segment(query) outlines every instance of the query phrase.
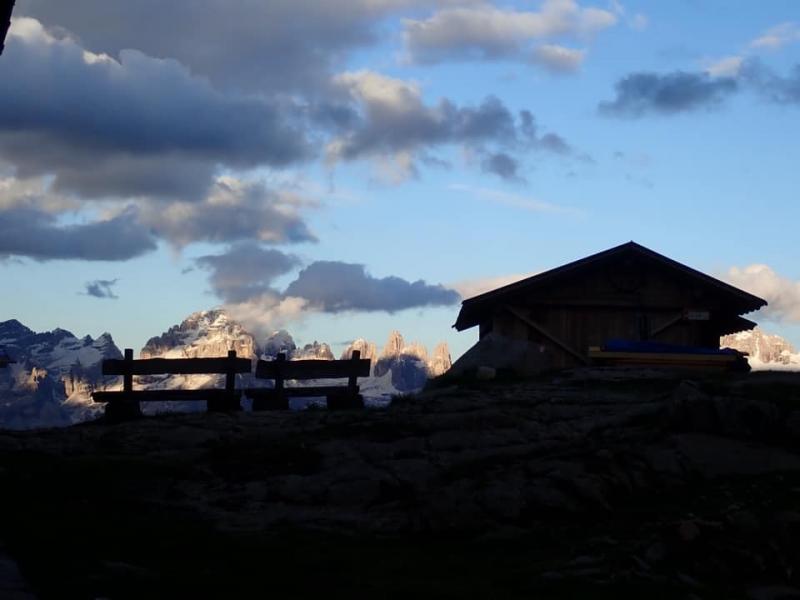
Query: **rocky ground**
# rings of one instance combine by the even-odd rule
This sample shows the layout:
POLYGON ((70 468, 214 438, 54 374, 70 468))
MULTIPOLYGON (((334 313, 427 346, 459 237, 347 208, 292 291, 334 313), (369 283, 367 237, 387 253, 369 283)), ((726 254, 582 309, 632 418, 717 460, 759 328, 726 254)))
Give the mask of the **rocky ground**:
POLYGON ((0 434, 0 534, 30 585, 42 597, 242 596, 280 591, 295 596, 491 598, 603 597, 800 599, 800 376, 790 373, 707 378, 595 369, 532 382, 455 383, 398 400, 388 409, 336 413, 318 409, 301 412, 172 415, 119 424, 89 423, 60 430, 0 434))

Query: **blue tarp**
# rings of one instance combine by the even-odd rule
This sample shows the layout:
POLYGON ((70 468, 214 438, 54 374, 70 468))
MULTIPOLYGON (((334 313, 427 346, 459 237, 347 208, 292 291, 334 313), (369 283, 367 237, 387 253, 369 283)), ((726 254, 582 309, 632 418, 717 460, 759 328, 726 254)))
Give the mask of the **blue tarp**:
POLYGON ((712 355, 741 355, 738 351, 728 348, 713 348, 690 346, 650 341, 634 341, 622 339, 612 339, 605 342, 603 346, 603 351, 614 352, 633 352, 650 353, 712 355))

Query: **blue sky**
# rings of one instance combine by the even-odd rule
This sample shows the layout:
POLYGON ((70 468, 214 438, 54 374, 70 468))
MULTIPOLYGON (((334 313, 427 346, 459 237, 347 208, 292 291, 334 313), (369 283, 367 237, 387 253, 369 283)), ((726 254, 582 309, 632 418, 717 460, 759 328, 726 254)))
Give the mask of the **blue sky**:
POLYGON ((335 2, 225 2, 221 0, 129 3, 86 0, 65 5, 55 0, 19 0, 0 69, 0 271, 6 284, 0 298, 0 319, 16 318, 36 330, 64 327, 80 335, 110 331, 119 345, 136 348, 196 310, 223 305, 260 335, 285 327, 301 342, 326 341, 339 351, 344 341, 363 336, 382 345, 392 328, 430 347, 445 339, 455 358, 474 342, 478 333, 452 331, 461 295, 632 240, 766 297, 771 307, 755 319, 800 346, 800 264, 796 247, 800 98, 800 14, 794 1, 739 3, 686 0, 671 2, 485 2, 478 0, 358 0, 335 2))

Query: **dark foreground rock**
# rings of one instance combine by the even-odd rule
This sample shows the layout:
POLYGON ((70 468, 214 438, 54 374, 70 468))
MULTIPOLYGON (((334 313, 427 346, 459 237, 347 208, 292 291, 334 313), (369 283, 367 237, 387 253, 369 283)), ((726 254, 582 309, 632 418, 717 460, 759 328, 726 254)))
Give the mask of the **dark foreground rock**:
POLYGON ((401 400, 385 411, 173 415, 114 425, 91 423, 57 431, 0 434, 0 534, 31 585, 43 597, 154 597, 308 595, 363 597, 528 598, 533 597, 800 598, 800 379, 791 374, 696 380, 600 371, 568 374, 558 380, 444 388, 401 400))

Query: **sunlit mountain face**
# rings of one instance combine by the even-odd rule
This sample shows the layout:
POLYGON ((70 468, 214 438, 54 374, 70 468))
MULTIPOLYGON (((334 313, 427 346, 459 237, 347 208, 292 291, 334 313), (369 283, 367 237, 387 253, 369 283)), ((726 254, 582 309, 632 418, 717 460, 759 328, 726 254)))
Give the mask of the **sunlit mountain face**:
POLYGON ((800 371, 800 354, 791 343, 779 335, 767 333, 760 328, 756 328, 752 330, 729 335, 722 337, 720 341, 721 347, 729 347, 739 350, 748 354, 748 362, 753 370, 791 370, 800 371))

